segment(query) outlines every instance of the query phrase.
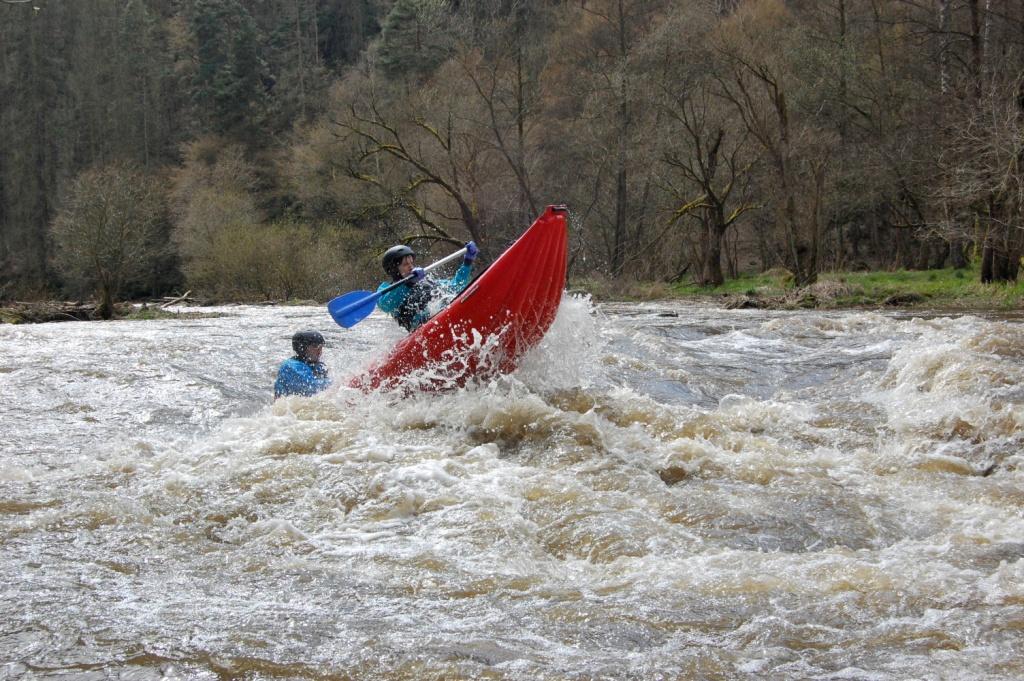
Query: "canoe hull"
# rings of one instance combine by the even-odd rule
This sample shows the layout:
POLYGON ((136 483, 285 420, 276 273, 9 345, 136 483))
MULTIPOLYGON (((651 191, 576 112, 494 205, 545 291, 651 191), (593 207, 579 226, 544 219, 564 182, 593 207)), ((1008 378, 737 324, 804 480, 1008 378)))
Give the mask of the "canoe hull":
POLYGON ((568 241, 567 210, 560 206, 550 206, 514 243, 443 310, 397 344, 388 355, 352 381, 353 386, 366 390, 418 389, 439 390, 461 387, 470 379, 483 379, 513 371, 522 355, 541 340, 555 318, 565 285, 568 241))

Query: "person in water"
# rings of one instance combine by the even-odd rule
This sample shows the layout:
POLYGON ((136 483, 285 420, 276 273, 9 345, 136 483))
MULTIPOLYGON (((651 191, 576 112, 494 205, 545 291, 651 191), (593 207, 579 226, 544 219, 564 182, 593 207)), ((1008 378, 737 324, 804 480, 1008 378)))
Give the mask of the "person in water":
POLYGON ((274 398, 291 395, 310 396, 327 388, 331 384, 326 367, 320 360, 325 341, 323 335, 316 331, 297 331, 292 337, 292 347, 296 355, 284 361, 280 366, 274 386, 274 398))
POLYGON ((397 245, 384 252, 381 265, 391 279, 380 284, 378 291, 412 275, 404 286, 399 286, 380 297, 377 304, 380 309, 395 318, 398 323, 410 332, 417 328, 437 312, 444 299, 451 300, 468 285, 472 271, 472 264, 480 250, 471 240, 465 244, 466 248, 463 263, 450 279, 437 280, 427 275, 424 269, 415 265, 416 254, 409 246, 397 245))

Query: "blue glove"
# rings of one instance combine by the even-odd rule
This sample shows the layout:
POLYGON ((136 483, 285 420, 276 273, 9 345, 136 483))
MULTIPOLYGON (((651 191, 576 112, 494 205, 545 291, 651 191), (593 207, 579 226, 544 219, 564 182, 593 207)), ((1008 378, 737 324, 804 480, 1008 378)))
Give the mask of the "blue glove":
POLYGON ((406 283, 409 287, 421 281, 425 278, 426 274, 424 268, 420 267, 415 267, 410 273, 411 280, 410 278, 406 283))
POLYGON ((479 249, 473 240, 465 243, 466 251, 464 258, 464 262, 468 264, 472 263, 478 254, 479 253, 479 249))

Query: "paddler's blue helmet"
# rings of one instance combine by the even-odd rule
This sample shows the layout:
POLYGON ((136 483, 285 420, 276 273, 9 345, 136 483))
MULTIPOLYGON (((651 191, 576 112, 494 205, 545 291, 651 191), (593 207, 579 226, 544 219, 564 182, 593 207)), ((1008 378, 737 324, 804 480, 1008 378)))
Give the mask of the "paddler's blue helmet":
POLYGON ((304 357, 307 349, 311 346, 319 345, 323 346, 325 342, 324 336, 319 332, 311 330, 297 331, 292 337, 292 347, 297 356, 304 357))
POLYGON ((397 245, 388 249, 384 254, 382 258, 382 265, 385 272, 393 278, 397 278, 399 274, 399 265, 404 258, 411 255, 415 257, 416 253, 409 247, 405 245, 397 245))

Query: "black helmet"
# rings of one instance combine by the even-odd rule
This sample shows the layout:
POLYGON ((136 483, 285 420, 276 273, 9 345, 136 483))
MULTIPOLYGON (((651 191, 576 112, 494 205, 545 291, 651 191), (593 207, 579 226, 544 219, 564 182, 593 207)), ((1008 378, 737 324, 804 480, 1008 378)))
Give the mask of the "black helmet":
POLYGON ((384 254, 382 258, 382 265, 385 272, 393 278, 397 278, 399 274, 398 266, 405 257, 410 255, 414 256, 417 254, 411 248, 405 245, 397 245, 388 249, 384 254))
POLYGON ((322 334, 316 331, 308 330, 296 332, 292 337, 292 347, 298 357, 303 357, 306 351, 309 346, 319 345, 321 346, 325 344, 325 340, 322 334))

